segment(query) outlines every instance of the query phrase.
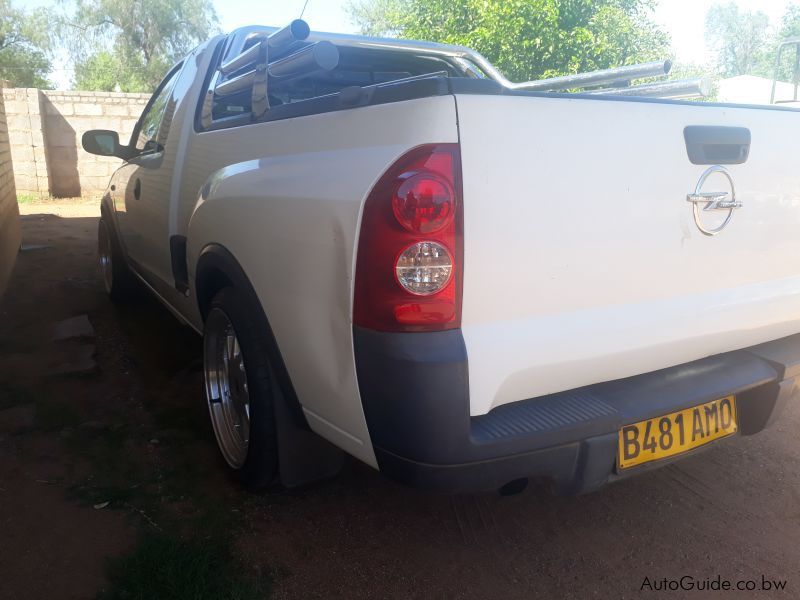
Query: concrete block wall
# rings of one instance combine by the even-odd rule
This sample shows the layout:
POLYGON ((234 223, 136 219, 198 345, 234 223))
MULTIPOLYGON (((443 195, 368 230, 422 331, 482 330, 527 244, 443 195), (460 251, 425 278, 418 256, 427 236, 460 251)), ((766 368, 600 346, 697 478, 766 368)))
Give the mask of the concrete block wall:
POLYGON ((2 90, 5 107, 11 153, 14 166, 14 177, 17 194, 47 195, 49 191, 49 181, 47 169, 46 154, 42 124, 40 95, 37 89, 11 88, 2 90))
POLYGON ((2 95, 0 95, 0 299, 6 288, 17 253, 20 242, 20 228, 18 208, 15 190, 11 152, 9 141, 7 118, 5 113, 2 95))
POLYGON ((84 132, 91 129, 109 129, 119 132, 121 142, 126 143, 138 118, 149 98, 149 94, 133 94, 106 92, 58 91, 13 88, 3 90, 9 117, 9 134, 15 169, 15 181, 18 194, 49 195, 58 197, 95 195, 104 192, 110 175, 120 164, 119 159, 95 156, 87 153, 81 148, 81 138, 84 132))
POLYGON ((0 206, 5 206, 11 198, 15 200, 15 187, 10 143, 9 142, 7 118, 5 112, 3 99, 0 95, 0 206))

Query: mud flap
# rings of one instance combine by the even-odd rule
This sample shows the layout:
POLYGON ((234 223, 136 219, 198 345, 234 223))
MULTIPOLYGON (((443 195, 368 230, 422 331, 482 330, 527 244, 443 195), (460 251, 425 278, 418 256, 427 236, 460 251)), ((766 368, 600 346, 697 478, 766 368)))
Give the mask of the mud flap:
POLYGON ((280 482, 287 488, 295 488, 334 477, 340 472, 345 460, 344 452, 306 427, 299 425, 287 405, 283 395, 273 383, 274 395, 273 393, 278 445, 280 482))

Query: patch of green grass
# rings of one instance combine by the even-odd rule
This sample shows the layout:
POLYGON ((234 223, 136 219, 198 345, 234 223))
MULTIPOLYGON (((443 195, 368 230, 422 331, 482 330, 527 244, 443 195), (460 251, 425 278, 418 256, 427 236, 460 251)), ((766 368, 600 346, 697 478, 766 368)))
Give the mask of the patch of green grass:
POLYGON ((125 505, 150 510, 157 500, 147 492, 147 487, 155 481, 156 474, 148 470, 144 461, 134 459, 137 453, 131 453, 129 448, 130 432, 126 424, 97 428, 79 427, 69 435, 65 441, 70 451, 89 459, 93 467, 91 477, 70 487, 68 491, 69 497, 85 505, 92 505, 108 501, 112 508, 121 508, 125 505))
MULTIPOLYGON (((152 420, 132 419, 132 406, 107 407, 101 413, 91 414, 60 397, 37 392, 36 428, 40 430, 61 432, 64 451, 87 460, 91 469, 85 477, 71 481, 67 491, 67 498, 83 505, 124 512, 139 527, 141 539, 129 553, 109 563, 108 570, 110 585, 98 597, 103 600, 188 599, 252 600, 269 598, 276 573, 260 574, 241 564, 231 545, 242 525, 236 503, 223 502, 203 488, 214 465, 199 459, 193 448, 198 443, 197 434, 205 425, 203 409, 183 411, 178 407, 144 404, 152 420)), ((13 391, 15 400, 21 392, 13 391)))
POLYGON ((16 406, 33 402, 35 400, 32 394, 27 390, 8 383, 0 382, 0 410, 6 409, 16 406))
POLYGON ((85 505, 94 505, 108 502, 109 508, 117 508, 136 505, 138 507, 145 505, 149 497, 141 484, 125 485, 108 483, 107 481, 97 482, 93 479, 88 479, 84 482, 71 486, 68 490, 68 497, 76 500, 85 505))
POLYGON ((117 420, 114 425, 106 425, 100 424, 98 428, 88 427, 83 427, 80 431, 69 437, 68 443, 71 450, 90 459, 95 469, 101 472, 111 472, 118 471, 121 465, 133 462, 128 455, 125 445, 130 438, 130 432, 127 424, 117 420))
POLYGON ((182 538, 172 533, 150 531, 145 534, 133 552, 111 562, 109 569, 110 588, 99 595, 100 600, 219 600, 249 600, 262 599, 269 595, 272 578, 256 573, 248 574, 241 564, 234 558, 225 537, 217 536, 202 538, 182 538))
POLYGON ((18 204, 28 204, 36 202, 41 200, 42 198, 35 194, 17 194, 17 200, 18 204))
POLYGON ((201 404, 197 404, 200 408, 165 405, 158 408, 154 408, 153 413, 155 423, 161 430, 171 430, 175 432, 179 431, 188 437, 194 439, 202 438, 207 430, 208 420, 208 410, 201 404))
POLYGON ((68 197, 64 198, 52 196, 48 194, 33 194, 19 193, 17 196, 17 201, 20 205, 36 203, 56 202, 73 203, 79 202, 78 203, 99 201, 102 197, 95 195, 83 197, 68 197))
POLYGON ((81 416, 75 408, 62 399, 43 399, 37 404, 36 413, 36 423, 38 428, 47 431, 52 431, 76 427, 81 421, 81 416))

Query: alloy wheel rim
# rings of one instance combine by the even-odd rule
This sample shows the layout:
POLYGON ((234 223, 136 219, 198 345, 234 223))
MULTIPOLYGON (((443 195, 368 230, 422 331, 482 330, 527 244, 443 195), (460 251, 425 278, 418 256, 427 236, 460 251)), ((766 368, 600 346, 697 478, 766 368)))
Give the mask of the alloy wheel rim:
POLYGON ((249 390, 243 354, 232 322, 225 312, 218 308, 213 308, 206 321, 204 336, 204 364, 206 391, 210 416, 219 447, 227 463, 234 469, 240 469, 244 464, 249 446, 250 426, 250 413, 249 390))

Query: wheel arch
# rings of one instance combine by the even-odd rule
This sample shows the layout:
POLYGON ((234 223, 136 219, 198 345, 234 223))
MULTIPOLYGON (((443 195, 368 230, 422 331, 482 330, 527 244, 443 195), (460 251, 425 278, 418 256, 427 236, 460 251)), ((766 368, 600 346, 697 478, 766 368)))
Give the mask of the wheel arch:
POLYGON ((304 429, 310 429, 307 422, 290 376, 280 351, 278 343, 265 311, 252 284, 238 261, 230 251, 221 244, 212 243, 205 246, 200 254, 195 271, 195 287, 198 306, 201 318, 205 321, 213 297, 222 289, 229 286, 242 290, 255 302, 256 318, 267 335, 268 343, 269 360, 275 372, 276 379, 294 423, 304 429))
POLYGON ((114 208, 113 201, 110 194, 106 193, 101 200, 101 218, 105 219, 107 225, 114 241, 117 245, 120 252, 128 265, 128 256, 126 247, 119 231, 116 212, 114 208))
POLYGON ((102 198, 100 207, 101 213, 101 218, 105 219, 112 231, 112 235, 117 236, 115 216, 111 200, 108 194, 107 194, 102 198))

